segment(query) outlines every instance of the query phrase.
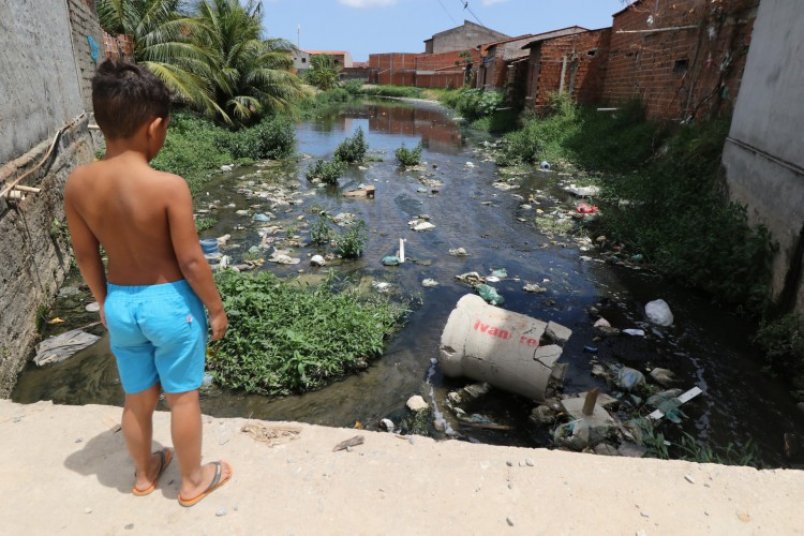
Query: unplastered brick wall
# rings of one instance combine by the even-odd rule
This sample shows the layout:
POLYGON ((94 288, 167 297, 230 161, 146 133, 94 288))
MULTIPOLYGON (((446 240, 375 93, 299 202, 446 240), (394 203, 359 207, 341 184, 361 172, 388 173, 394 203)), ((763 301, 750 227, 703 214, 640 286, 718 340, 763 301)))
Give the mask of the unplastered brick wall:
POLYGON ((537 107, 547 104, 551 95, 562 89, 577 102, 583 104, 596 104, 600 100, 606 75, 611 28, 604 28, 550 39, 543 41, 532 48, 530 62, 532 76, 530 80, 527 95, 528 102, 537 107), (562 85, 562 71, 564 76, 562 85))
POLYGON ((604 101, 616 105, 637 98, 643 101, 650 117, 669 119, 730 115, 739 89, 759 0, 642 0, 614 16, 609 59, 603 94, 604 101))
POLYGON ((91 80, 95 72, 98 62, 103 61, 105 53, 104 33, 101 29, 97 15, 85 0, 67 0, 72 31, 72 37, 75 59, 80 76, 80 87, 83 101, 87 110, 92 110, 91 97, 91 80), (96 48, 94 53, 98 59, 93 59, 93 52, 90 45, 89 36, 93 40, 96 48))
POLYGON ((369 55, 369 82, 381 85, 400 85, 411 86, 415 85, 415 80, 416 58, 419 54, 411 53, 383 53, 369 55))
POLYGON ((476 70, 480 60, 480 52, 476 49, 470 49, 463 51, 455 51, 436 54, 421 54, 416 57, 416 79, 415 83, 417 87, 432 88, 458 88, 463 86, 466 67, 469 63, 476 70))

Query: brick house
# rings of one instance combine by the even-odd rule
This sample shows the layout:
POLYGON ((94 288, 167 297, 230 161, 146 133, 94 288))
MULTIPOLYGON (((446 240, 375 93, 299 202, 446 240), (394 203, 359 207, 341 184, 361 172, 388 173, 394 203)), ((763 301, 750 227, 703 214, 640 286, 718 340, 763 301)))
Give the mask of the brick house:
POLYGON ((602 97, 603 101, 616 105, 637 97, 643 101, 650 117, 669 119, 685 119, 691 117, 730 115, 739 88, 759 0, 639 0, 614 15, 607 72, 602 97))
POLYGON ((601 100, 606 74, 611 28, 596 30, 583 30, 557 37, 544 37, 530 41, 522 48, 529 51, 525 96, 526 105, 538 108, 547 104, 551 93, 568 93, 574 101, 583 104, 597 104, 601 100))
POLYGON ((481 44, 499 41, 509 39, 510 36, 478 24, 465 20, 463 25, 440 32, 435 34, 430 38, 424 41, 425 45, 425 54, 437 54, 472 49, 481 44))
POLYGON ((332 57, 334 62, 342 68, 351 68, 353 65, 353 61, 351 55, 348 51, 328 50, 308 50, 304 51, 309 55, 310 58, 317 56, 328 56, 332 57))

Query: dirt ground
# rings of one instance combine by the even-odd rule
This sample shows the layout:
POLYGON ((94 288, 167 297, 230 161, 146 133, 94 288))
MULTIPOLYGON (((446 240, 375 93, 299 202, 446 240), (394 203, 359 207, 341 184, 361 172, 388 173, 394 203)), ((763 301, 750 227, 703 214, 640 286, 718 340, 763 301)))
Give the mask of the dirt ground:
MULTIPOLYGON (((205 418, 204 453, 209 461, 224 456, 234 465, 234 479, 192 509, 177 504, 178 464, 170 465, 154 494, 141 498, 130 495, 133 473, 118 426, 120 408, 103 406, 55 406, 49 403, 21 405, 0 399, 0 533, 9 535, 36 534, 296 534, 541 534, 804 534, 804 472, 705 465, 686 462, 606 457, 545 450, 478 445, 454 441, 436 442, 428 438, 277 422, 205 418), (357 435, 364 438, 363 444, 333 453, 337 443, 357 435)), ((158 413, 155 418, 155 442, 170 446, 168 413, 158 413)))

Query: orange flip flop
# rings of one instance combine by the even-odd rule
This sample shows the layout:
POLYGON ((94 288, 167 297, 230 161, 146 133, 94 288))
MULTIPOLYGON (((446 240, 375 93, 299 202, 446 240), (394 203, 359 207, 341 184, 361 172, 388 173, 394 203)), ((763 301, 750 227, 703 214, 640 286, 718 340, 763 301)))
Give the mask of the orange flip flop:
POLYGON ((132 489, 132 493, 136 496, 143 496, 151 494, 156 489, 158 481, 166 468, 168 467, 172 460, 172 450, 166 448, 158 453, 160 457, 160 467, 154 480, 148 488, 140 489, 135 486, 132 489))
POLYGON ((213 479, 207 489, 198 495, 190 499, 184 499, 179 495, 178 500, 179 504, 184 507, 189 507, 193 506, 217 489, 225 484, 232 477, 231 467, 230 470, 230 474, 222 479, 222 461, 216 461, 210 463, 215 466, 215 473, 213 479))

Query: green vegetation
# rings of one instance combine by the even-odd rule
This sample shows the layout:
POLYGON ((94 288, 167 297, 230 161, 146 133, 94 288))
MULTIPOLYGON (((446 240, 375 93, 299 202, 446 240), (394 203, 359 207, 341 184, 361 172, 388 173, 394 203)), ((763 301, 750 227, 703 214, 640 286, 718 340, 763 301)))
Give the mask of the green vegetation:
POLYGON ((334 237, 333 229, 330 227, 327 215, 321 215, 319 220, 312 224, 310 228, 310 239, 313 244, 320 245, 326 245, 330 243, 334 237))
POLYGON ((342 176, 346 168, 346 164, 336 159, 328 161, 320 159, 308 168, 306 175, 309 180, 318 179, 327 184, 337 184, 337 180, 342 176))
POLYGON ((339 82, 341 67, 334 61, 333 57, 326 55, 313 55, 310 59, 310 68, 305 74, 305 80, 311 85, 317 88, 325 91, 333 89, 338 86, 339 82))
POLYGON ((210 121, 184 112, 173 114, 164 147, 151 163, 156 169, 178 174, 186 179, 193 193, 197 193, 210 176, 224 164, 248 164, 258 159, 275 158, 283 158, 292 154, 295 140, 293 126, 284 118, 266 118, 254 127, 234 132, 221 127, 210 121))
POLYGON ((485 117, 491 116, 495 111, 503 105, 504 99, 502 92, 493 90, 475 89, 464 88, 456 91, 452 91, 444 92, 440 99, 443 104, 454 109, 466 119, 472 121, 485 117))
POLYGON ((364 221, 360 220, 334 239, 336 251, 342 258, 353 259, 362 256, 367 238, 365 230, 366 226, 364 221))
POLYGON ((729 202, 721 187, 720 162, 727 126, 719 121, 672 128, 665 124, 646 121, 641 106, 630 104, 613 116, 577 108, 566 99, 554 99, 551 114, 545 118, 529 118, 522 129, 505 137, 497 160, 499 165, 568 160, 588 169, 610 173, 602 180, 603 196, 599 201, 603 208, 599 232, 625 245, 628 251, 639 253, 662 273, 688 286, 705 290, 723 302, 757 312, 761 311, 765 303, 770 272, 771 244, 766 229, 749 227, 744 209, 729 202))
POLYGON ((413 149, 408 149, 404 144, 394 152, 399 164, 406 167, 419 165, 421 161, 422 150, 423 150, 421 143, 413 149))
POLYGON ((423 90, 419 88, 406 86, 382 85, 373 85, 367 86, 363 85, 359 93, 366 96, 381 97, 410 98, 421 98, 423 90))
POLYGON ((132 38, 134 58, 163 80, 179 100, 227 124, 251 124, 266 114, 288 110, 302 95, 301 81, 292 72, 292 43, 278 39, 263 39, 261 35, 262 4, 255 0, 248 0, 242 5, 239 0, 204 0, 194 3, 190 9, 182 0, 97 0, 97 9, 102 28, 112 34, 126 34, 132 38))
POLYGON ((202 232, 210 229, 215 226, 219 222, 216 218, 208 216, 196 217, 195 223, 197 232, 201 233, 202 232))
POLYGON ((367 361, 382 354, 386 337, 396 329, 405 312, 380 295, 364 299, 351 290, 334 292, 331 281, 312 287, 281 280, 269 272, 244 275, 225 270, 216 277, 231 324, 226 338, 211 344, 208 365, 217 382, 223 387, 270 395, 281 395, 315 389, 344 374, 364 368, 367 361))
POLYGON ((336 159, 346 163, 363 163, 368 149, 368 147, 362 127, 359 127, 354 136, 346 138, 337 148, 334 155, 336 159))
POLYGON ((763 350, 770 367, 776 372, 804 374, 804 318, 795 314, 789 314, 775 320, 764 320, 754 340, 763 350))

